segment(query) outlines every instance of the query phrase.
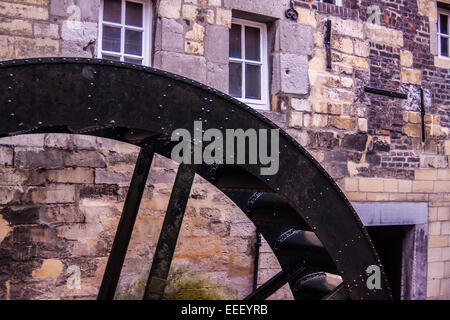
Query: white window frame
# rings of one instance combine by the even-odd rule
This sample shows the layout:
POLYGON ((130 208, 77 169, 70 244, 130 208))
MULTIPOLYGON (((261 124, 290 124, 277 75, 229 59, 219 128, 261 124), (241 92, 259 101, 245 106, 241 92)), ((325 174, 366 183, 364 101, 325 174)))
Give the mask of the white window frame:
MULTIPOLYGON (((344 0, 334 0, 334 4, 338 6, 342 6, 343 5, 342 1, 344 0)), ((325 3, 324 2, 323 0, 318 0, 317 1, 325 3)))
POLYGON ((450 59, 450 40, 448 40, 449 44, 448 49, 449 51, 447 56, 442 55, 441 48, 441 37, 445 38, 450 39, 450 12, 446 10, 442 9, 438 9, 438 25, 437 29, 438 45, 438 56, 442 58, 449 59, 450 59), (447 20, 448 34, 444 34, 440 32, 441 28, 440 23, 440 15, 444 15, 447 16, 447 20))
POLYGON ((151 23, 153 14, 150 0, 121 0, 121 23, 103 21, 104 0, 102 0, 99 10, 99 29, 97 57, 102 58, 103 54, 112 56, 119 57, 120 61, 124 61, 124 58, 138 59, 142 59, 142 65, 150 66, 151 63, 152 27, 151 23), (102 46, 103 26, 107 26, 116 27, 121 29, 121 45, 120 52, 116 52, 103 50, 102 46), (125 53, 125 29, 138 31, 142 31, 142 55, 140 56, 125 53), (143 16, 142 27, 126 25, 125 20, 125 14, 126 2, 132 2, 142 4, 143 16))
POLYGON ((242 67, 242 97, 237 99, 256 109, 266 110, 270 110, 269 99, 268 67, 267 27, 266 24, 241 19, 233 18, 231 23, 241 25, 241 58, 229 57, 229 62, 241 63, 242 67), (261 100, 253 99, 249 99, 245 98, 246 83, 245 74, 245 64, 257 65, 261 66, 261 100), (260 29, 260 49, 261 61, 249 60, 245 59, 245 26, 254 27, 260 29))

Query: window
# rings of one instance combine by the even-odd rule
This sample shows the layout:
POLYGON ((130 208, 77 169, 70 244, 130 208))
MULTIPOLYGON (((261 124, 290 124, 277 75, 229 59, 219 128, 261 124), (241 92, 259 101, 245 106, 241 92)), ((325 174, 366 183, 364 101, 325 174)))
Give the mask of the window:
POLYGON ((441 9, 439 10, 438 27, 438 50, 440 56, 445 57, 449 57, 449 36, 450 38, 449 32, 450 28, 449 27, 449 11, 446 11, 441 9))
POLYGON ((342 6, 342 0, 319 0, 317 1, 325 3, 334 4, 340 6, 342 6))
POLYGON ((99 44, 98 57, 100 58, 146 65, 150 65, 150 40, 151 34, 150 25, 151 17, 150 2, 143 0, 135 0, 131 1, 121 0, 103 0, 100 10, 99 37, 99 44))
POLYGON ((267 42, 267 29, 265 24, 253 22, 237 19, 233 19, 230 31, 229 58, 229 91, 230 95, 255 108, 269 110, 268 98, 269 94, 268 83, 267 42))

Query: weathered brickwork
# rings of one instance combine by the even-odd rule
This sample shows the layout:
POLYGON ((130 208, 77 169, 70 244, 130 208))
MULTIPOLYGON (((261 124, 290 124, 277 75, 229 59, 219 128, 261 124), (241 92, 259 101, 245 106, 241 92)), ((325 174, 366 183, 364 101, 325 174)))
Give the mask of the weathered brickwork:
MULTIPOLYGON (((138 148, 109 140, 75 136, 49 134, 17 137, 2 141, 5 157, 9 152, 14 155, 0 168, 0 237, 1 274, 7 278, 0 284, 0 297, 4 299, 42 299, 95 298, 100 282, 138 152, 138 148), (81 269, 81 290, 67 289, 68 268, 75 265, 81 269), (34 147, 25 147, 30 141, 34 142, 34 147), (7 257, 12 257, 12 261, 2 262, 7 257), (74 161, 79 163, 75 168, 74 161)), ((208 183, 198 177, 194 183, 173 264, 172 273, 180 269, 207 275, 205 284, 216 289, 223 298, 241 298, 250 292, 255 234, 254 226, 225 196, 213 191, 208 183)), ((142 282, 148 272, 168 202, 177 167, 175 163, 158 156, 153 164, 122 274, 118 297, 139 298, 142 293, 142 282)))
MULTIPOLYGON (((434 299, 450 297, 450 166, 450 60, 437 56, 436 1, 418 0, 344 0, 344 7, 308 0, 294 2, 299 16, 296 22, 285 19, 284 12, 289 6, 289 0, 238 1, 234 0, 150 0, 153 8, 152 66, 197 80, 228 93, 228 40, 232 17, 250 13, 249 18, 267 22, 271 110, 264 113, 303 145, 324 167, 339 184, 351 201, 427 202, 429 207, 428 264, 427 297, 434 299), (326 20, 331 20, 331 69, 327 68, 324 39, 326 20), (387 97, 363 91, 365 86, 405 93, 406 99, 387 97), (380 26, 371 22, 366 8, 372 5, 380 7, 380 26), (423 90, 425 139, 422 143, 421 86, 423 90)), ((0 139, 0 257, 13 256, 13 261, 0 259, 0 298, 93 298, 98 288, 137 154, 135 148, 112 141, 81 136, 38 135, 0 139), (68 267, 73 265, 81 267, 82 289, 75 291, 67 289, 68 267)), ((186 268, 191 272, 202 273, 208 278, 208 287, 218 288, 223 297, 243 297, 251 290, 254 246, 254 227, 232 203, 201 179, 195 180, 172 272, 186 268)), ((0 60, 49 56, 97 57, 98 23, 100 1, 8 0, 0 2, 0 60)), ((176 169, 174 164, 158 157, 153 165, 120 284, 123 297, 138 296, 142 289, 142 276, 148 271, 176 169)), ((279 265, 268 246, 263 246, 260 259, 260 284, 277 272, 279 265)), ((292 298, 290 291, 285 287, 272 298, 292 298)))

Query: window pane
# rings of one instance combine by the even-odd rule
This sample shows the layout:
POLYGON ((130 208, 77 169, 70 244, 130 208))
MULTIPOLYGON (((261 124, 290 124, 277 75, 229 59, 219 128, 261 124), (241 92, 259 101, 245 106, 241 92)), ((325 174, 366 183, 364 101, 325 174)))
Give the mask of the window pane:
POLYGON ((246 59, 260 61, 260 29, 258 28, 249 27, 245 27, 245 41, 246 59))
POLYGON ((246 72, 245 76, 246 86, 246 98, 252 99, 256 99, 260 100, 261 98, 261 67, 259 66, 252 65, 246 64, 246 72))
POLYGON ((126 30, 125 35, 125 53, 138 55, 142 55, 142 32, 135 31, 131 30, 126 30))
POLYGON ((121 29, 107 26, 103 26, 102 48, 105 50, 111 51, 120 52, 120 45, 121 29))
POLYGON ((448 34, 448 16, 446 15, 440 14, 440 33, 444 34, 448 34))
POLYGON ((229 67, 229 91, 230 95, 234 97, 241 98, 242 96, 242 64, 240 63, 234 63, 230 62, 229 67))
POLYGON ((140 27, 142 27, 143 15, 143 8, 142 4, 138 3, 130 2, 126 1, 126 24, 129 25, 140 27))
POLYGON ((449 38, 443 37, 441 35, 440 39, 441 43, 441 55, 444 56, 448 57, 449 55, 449 38))
POLYGON ((121 0, 104 0, 104 5, 103 20, 106 21, 121 23, 121 0))
POLYGON ((112 56, 103 54, 102 57, 104 59, 116 61, 120 61, 120 57, 116 56, 112 56))
POLYGON ((230 30, 230 39, 229 56, 232 57, 237 58, 241 58, 241 27, 240 25, 232 24, 232 26, 230 30))
POLYGON ((125 57, 124 60, 125 62, 137 64, 142 64, 142 59, 137 59, 129 58, 125 57))

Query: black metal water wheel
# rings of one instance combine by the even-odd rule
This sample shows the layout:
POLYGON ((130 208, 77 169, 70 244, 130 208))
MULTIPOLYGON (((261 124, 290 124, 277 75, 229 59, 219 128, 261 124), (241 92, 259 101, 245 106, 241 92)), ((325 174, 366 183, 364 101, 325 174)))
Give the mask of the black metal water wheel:
POLYGON ((385 275, 381 273, 381 289, 369 289, 366 284, 368 265, 381 265, 370 238, 345 196, 327 173, 298 143, 261 114, 227 95, 192 80, 152 68, 96 59, 58 58, 43 58, 0 62, 0 136, 34 133, 61 133, 84 134, 109 138, 134 144, 141 148, 98 296, 99 299, 113 299, 154 152, 169 156, 174 144, 169 138, 174 129, 183 128, 193 132, 194 121, 203 121, 203 128, 234 129, 280 129, 279 171, 273 176, 260 175, 260 165, 195 165, 181 164, 178 170, 144 295, 144 299, 161 299, 195 172, 202 176, 221 190, 245 212, 270 244, 283 270, 246 298, 264 300, 284 284, 289 283, 295 298, 364 299, 388 299, 392 296, 385 275), (324 280, 324 271, 340 275, 344 282, 334 289, 324 280))

